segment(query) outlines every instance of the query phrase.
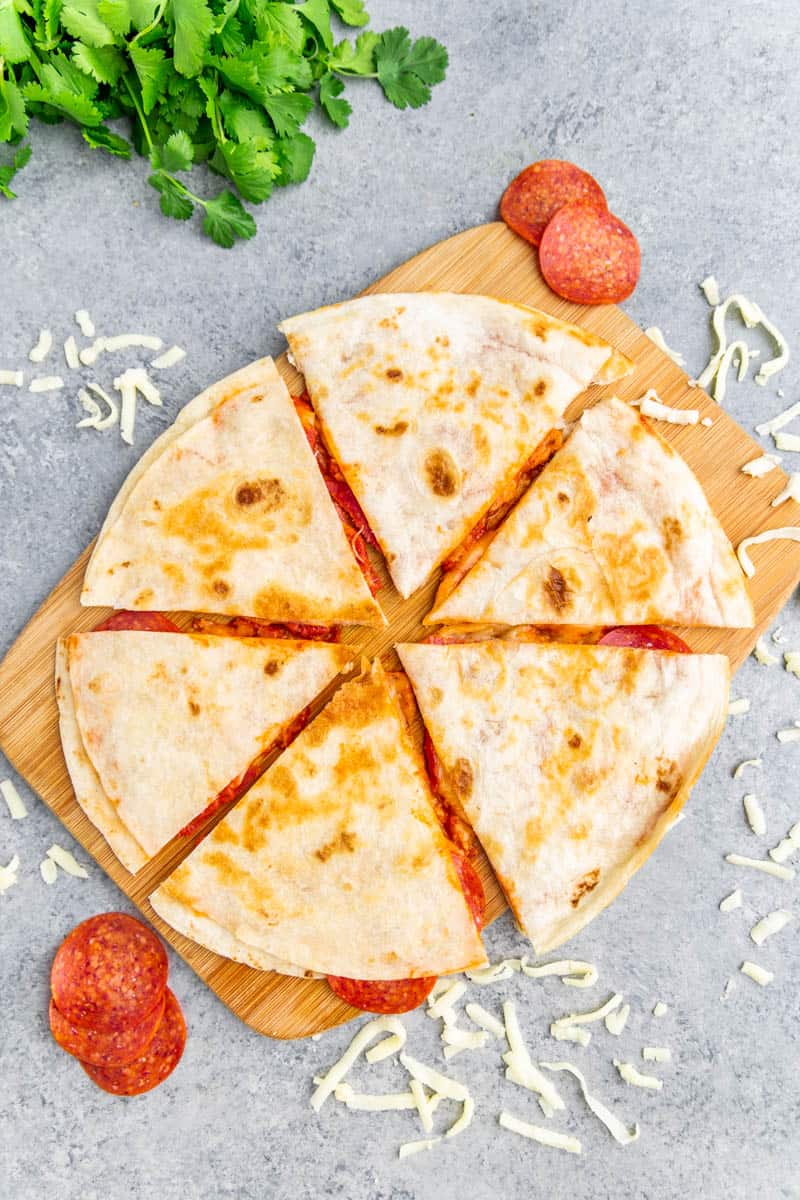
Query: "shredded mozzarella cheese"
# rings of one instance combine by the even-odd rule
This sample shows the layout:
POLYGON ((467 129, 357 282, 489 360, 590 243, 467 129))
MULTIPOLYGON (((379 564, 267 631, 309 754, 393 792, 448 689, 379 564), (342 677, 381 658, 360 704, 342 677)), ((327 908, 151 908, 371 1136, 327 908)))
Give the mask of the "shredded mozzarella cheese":
POLYGON ((719 904, 719 908, 721 912, 726 913, 740 908, 742 904, 742 894, 740 889, 736 889, 723 899, 719 904))
POLYGON ((454 983, 435 1000, 428 1005, 428 1016, 432 1019, 444 1018, 448 1012, 452 1015, 454 1005, 466 992, 467 988, 466 984, 459 980, 454 983))
POLYGON ((662 403, 654 390, 650 389, 636 404, 643 415, 677 425, 696 425, 699 420, 699 410, 691 409, 678 409, 662 403))
POLYGON ((417 1078, 411 1078, 409 1082, 409 1090, 414 1099, 420 1119, 421 1124, 424 1132, 431 1132, 433 1127, 432 1115, 442 1098, 437 1092, 428 1097, 423 1086, 417 1078))
POLYGON ((776 736, 779 742, 784 743, 800 741, 800 723, 795 722, 793 727, 777 731, 776 736))
POLYGON ((759 478, 763 477, 776 468, 782 460, 780 456, 774 454, 766 453, 744 464, 741 468, 742 473, 752 477, 759 478))
POLYGON ((615 1010, 607 1014, 604 1021, 606 1029, 614 1036, 620 1036, 627 1022, 630 1012, 630 1005, 626 1003, 615 1010))
POLYGON ((469 1096, 462 1102, 462 1111, 460 1115, 445 1133, 446 1138, 456 1136, 464 1131, 472 1122, 474 1115, 475 1107, 474 1100, 469 1096))
POLYGON ((800 473, 792 472, 789 476, 787 484, 782 490, 771 502, 771 507, 775 508, 789 500, 800 502, 800 473))
POLYGON ((646 1046, 642 1048, 642 1058, 646 1061, 651 1061, 659 1063, 666 1063, 671 1061, 671 1051, 668 1047, 646 1046))
POLYGON ((52 332, 48 329, 41 329, 36 345, 30 351, 28 357, 31 362, 37 364, 42 363, 51 350, 53 343, 52 332))
POLYGON ((790 452, 796 452, 800 451, 800 436, 796 434, 779 432, 772 435, 777 449, 790 452))
POLYGON ((402 1159, 420 1152, 430 1150, 443 1139, 440 1137, 429 1139, 425 1139, 401 1144, 398 1151, 398 1158, 402 1159))
POLYGON ((740 967, 740 972, 748 977, 761 986, 765 986, 772 982, 775 974, 752 962, 745 960, 740 967))
POLYGON ((589 1093, 587 1082, 581 1071, 570 1063, 564 1062, 541 1064, 545 1069, 555 1071, 566 1071, 572 1074, 578 1081, 585 1101, 589 1109, 604 1125, 619 1144, 627 1145, 637 1140, 640 1132, 637 1123, 630 1129, 603 1104, 589 1093))
POLYGON ((566 1026, 560 1029, 551 1024, 550 1034, 555 1040, 572 1042, 580 1045, 585 1048, 591 1041, 591 1033, 581 1026, 577 1025, 566 1026))
POLYGON ((18 883, 18 874, 20 863, 19 857, 15 854, 9 863, 4 866, 0 865, 0 895, 13 886, 18 883))
POLYGON ((770 652, 763 637, 757 640, 753 653, 753 656, 760 665, 769 666, 775 665, 779 662, 779 658, 770 652))
POLYGON ((466 1003, 465 1012, 469 1019, 496 1038, 501 1038, 505 1036, 505 1027, 501 1021, 476 1002, 466 1003))
POLYGON ((521 959, 510 958, 485 967, 465 971, 465 975, 470 981, 479 985, 487 985, 510 978, 516 972, 521 970, 521 959))
POLYGON ((660 328, 653 326, 645 329, 645 334, 656 346, 679 366, 685 365, 685 360, 683 356, 669 347, 660 328))
POLYGON ((789 347, 783 335, 772 322, 760 313, 760 323, 775 344, 778 351, 777 355, 762 364, 754 379, 755 384, 763 386, 767 383, 768 379, 782 370, 789 360, 789 347))
POLYGON ((47 857, 40 862, 39 867, 42 878, 48 886, 55 884, 58 873, 58 869, 56 864, 51 858, 47 857))
POLYGON ((19 820, 27 817, 27 809, 13 782, 9 778, 0 782, 0 791, 7 806, 10 817, 14 820, 19 820))
POLYGON ((752 868, 786 881, 793 879, 795 874, 793 869, 781 866, 774 861, 755 859, 733 853, 725 856, 725 861, 732 865, 736 866, 752 868))
POLYGON ((151 361, 150 366, 158 370, 168 369, 176 365, 186 357, 186 351, 174 344, 172 347, 156 358, 151 361))
POLYGON ((774 848, 769 851, 770 858, 777 863, 782 863, 795 854, 800 848, 800 822, 797 822, 789 831, 786 837, 774 848))
POLYGON ((499 1123, 502 1127, 546 1146, 563 1150, 575 1154, 582 1154, 582 1149, 580 1141, 574 1137, 557 1132, 523 1121, 504 1110, 499 1115, 499 1123))
POLYGON ((88 873, 85 869, 75 858, 72 853, 57 844, 53 844, 47 851, 47 856, 50 858, 69 875, 75 877, 85 879, 89 877, 88 873))
POLYGON ((759 800, 756 794, 746 794, 743 798, 743 805, 746 817, 752 831, 757 837, 763 837, 766 833, 766 822, 764 813, 759 800))
POLYGON ((800 402, 796 402, 769 420, 755 426, 756 432, 763 437, 775 433, 789 423, 800 414, 800 402))
POLYGON ((90 338, 94 338, 96 330, 93 322, 87 310, 83 309, 78 309, 75 314, 75 320, 78 325, 83 336, 90 338))
POLYGON ((371 1064, 381 1061, 400 1051, 403 1047, 405 1043, 405 1035, 401 1036, 397 1034, 390 1034, 378 1043, 367 1051, 365 1055, 366 1061, 371 1064))
MULTIPOLYGON (((749 546, 766 543, 775 540, 791 540, 800 543, 800 527, 781 527, 776 529, 769 529, 759 534, 744 539, 737 548, 737 557, 746 576, 750 578, 754 575, 756 569, 748 553, 749 546)), ((798 439, 798 447, 800 450, 800 439, 798 439)))
POLYGON ((21 371, 2 369, 0 372, 0 385, 13 386, 20 388, 24 385, 24 373, 21 371))
POLYGON ((728 708, 728 716, 732 716, 743 715, 749 712, 750 708, 750 700, 746 698, 739 698, 730 702, 728 708))
POLYGON ((65 341, 63 347, 65 360, 69 369, 76 370, 80 368, 80 362, 78 354, 77 345, 74 336, 70 335, 65 341))
POLYGON ((575 987, 584 988, 593 986, 598 978, 598 972, 595 966, 587 962, 576 960, 561 960, 554 962, 537 965, 530 965, 524 957, 521 961, 521 969, 524 974, 533 978, 539 978, 551 976, 559 976, 564 984, 575 987))
POLYGON ((660 1018, 668 1012, 668 1006, 663 1002, 657 1001, 653 1009, 653 1017, 660 1018))
POLYGON ((468 1090, 463 1084, 444 1075, 402 1051, 399 1056, 399 1060, 409 1073, 413 1077, 433 1091, 444 1097, 462 1102, 468 1098, 469 1094, 468 1090))
POLYGON ((699 285, 709 305, 716 308, 720 304, 721 299, 718 282, 713 275, 709 275, 699 285))
POLYGON ((615 1010, 622 1002, 623 998, 621 994, 615 993, 603 1005, 594 1010, 578 1014, 569 1014, 557 1019, 550 1027, 551 1035, 556 1036, 553 1032, 554 1028, 562 1029, 567 1026, 578 1024, 584 1024, 603 1020, 607 1014, 615 1010))
POLYGON ((750 937, 755 944, 760 946, 768 938, 781 931, 793 918, 793 914, 785 910, 775 910, 757 922, 750 930, 750 937))
POLYGON ((350 1109, 364 1111, 387 1111, 412 1109, 416 1108, 416 1102, 411 1092, 403 1093, 373 1094, 356 1092, 348 1082, 341 1082, 334 1090, 335 1099, 343 1103, 350 1109))
POLYGON ((321 1079, 310 1101, 312 1108, 318 1112, 325 1101, 343 1080, 363 1050, 381 1034, 388 1033, 396 1035, 404 1046, 407 1035, 405 1027, 397 1016, 387 1015, 368 1021, 356 1034, 342 1056, 331 1067, 321 1079))
POLYGON ((620 1076, 629 1085, 652 1090, 661 1090, 663 1086, 663 1081, 653 1076, 640 1073, 634 1064, 613 1059, 613 1064, 617 1069, 620 1076))
POLYGON ((789 651, 784 653, 784 666, 786 670, 800 677, 800 652, 796 651, 789 651))
POLYGON ((33 393, 44 393, 59 390, 64 387, 64 380, 59 376, 50 376, 48 377, 38 377, 33 379, 29 385, 29 391, 33 393))
POLYGON ((520 1086, 537 1094, 543 1104, 553 1111, 564 1110, 565 1104, 557 1090, 532 1062, 520 1030, 514 1001, 504 1001, 503 1007, 506 1035, 510 1050, 502 1055, 503 1060, 506 1064, 506 1078, 520 1086))
POLYGON ((77 423, 77 428, 92 428, 102 432, 116 423, 119 418, 119 411, 116 402, 98 385, 94 383, 87 384, 108 406, 108 413, 103 416, 100 406, 83 388, 79 390, 79 399, 83 407, 90 415, 77 423))
POLYGON ((446 1024, 441 1035, 443 1043, 448 1046, 457 1046, 463 1049, 481 1049, 486 1046, 489 1034, 485 1031, 474 1031, 464 1030, 452 1024, 446 1024))

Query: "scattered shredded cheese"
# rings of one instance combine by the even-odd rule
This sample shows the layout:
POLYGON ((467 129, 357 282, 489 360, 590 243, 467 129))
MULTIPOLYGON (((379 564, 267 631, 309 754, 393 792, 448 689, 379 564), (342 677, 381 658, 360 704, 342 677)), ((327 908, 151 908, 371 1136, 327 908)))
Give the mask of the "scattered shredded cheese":
POLYGON ((398 1151, 398 1158, 402 1159, 422 1151, 430 1150, 443 1139, 440 1137, 429 1139, 425 1139, 401 1144, 398 1151))
POLYGON ((699 285, 709 305, 715 307, 719 305, 721 300, 718 283, 716 279, 713 275, 709 275, 699 285))
MULTIPOLYGON (((750 361, 759 352, 751 352, 743 341, 735 341, 728 346, 725 324, 729 309, 734 306, 738 308, 744 324, 750 329, 761 323, 770 336, 780 336, 774 326, 767 320, 759 306, 742 295, 734 293, 715 306, 712 317, 712 328, 717 340, 717 347, 697 382, 699 387, 706 387, 714 381, 713 398, 721 403, 724 398, 727 372, 734 353, 739 353, 739 380, 743 378, 750 361)), ((763 382, 783 366, 786 360, 779 363, 777 358, 763 364, 756 381, 763 382)))
POLYGON ((395 1035, 405 1044, 407 1033, 404 1025, 396 1016, 389 1015, 376 1018, 368 1022, 356 1033, 349 1046, 337 1062, 333 1064, 321 1079, 310 1100, 312 1108, 318 1112, 327 1098, 332 1094, 337 1086, 342 1082, 361 1052, 382 1033, 390 1033, 395 1035))
POLYGON ((606 1015, 604 1023, 607 1030, 614 1036, 620 1036, 627 1022, 630 1012, 630 1005, 626 1003, 615 1010, 611 1011, 606 1015))
POLYGON ((504 1110, 499 1114, 499 1123, 502 1127, 546 1146, 563 1150, 575 1154, 582 1154, 582 1148, 579 1140, 571 1136, 555 1132, 523 1121, 504 1110))
POLYGON ((800 741, 800 723, 795 722, 793 727, 777 731, 776 736, 779 742, 784 743, 800 741))
POLYGON ((411 1092, 403 1093, 373 1094, 356 1092, 348 1082, 341 1082, 334 1090, 335 1099, 343 1103, 350 1109, 364 1111, 384 1111, 412 1109, 416 1108, 416 1102, 411 1092))
POLYGON ((766 666, 776 665, 780 661, 778 657, 772 654, 769 650, 763 636, 757 640, 753 653, 753 656, 759 664, 766 666))
POLYGON ((640 1073, 634 1064, 613 1059, 613 1064, 617 1069, 621 1078, 630 1085, 651 1090, 661 1090, 663 1086, 663 1081, 653 1076, 640 1073))
POLYGON ((728 708, 728 716, 732 716, 743 715, 749 712, 750 708, 750 700, 746 698, 739 698, 730 702, 728 708))
POLYGON ((64 382, 62 378, 58 376, 44 376, 34 378, 29 385, 29 391, 33 393, 41 393, 59 390, 64 387, 64 382))
POLYGON ((685 365, 685 360, 683 356, 669 347, 660 328, 653 326, 644 330, 645 334, 656 346, 679 366, 685 365))
POLYGON ((53 343, 53 339, 51 331, 47 329, 41 329, 36 345, 30 351, 28 357, 31 362, 37 364, 43 362, 51 350, 53 343))
POLYGON ((18 882, 18 874, 20 863, 19 857, 15 854, 9 863, 4 866, 0 866, 0 894, 2 894, 18 882))
POLYGON ((533 978, 538 978, 552 976, 559 976, 564 984, 575 987, 584 988, 593 986, 598 978, 598 971, 594 965, 587 962, 576 960, 561 960, 554 962, 537 965, 529 965, 524 957, 521 961, 521 969, 524 974, 533 978))
POLYGON ((174 344, 172 347, 156 358, 151 361, 150 366, 156 369, 161 370, 167 369, 176 365, 186 357, 186 351, 174 344))
POLYGON ((701 418, 700 423, 703 426, 708 427, 712 427, 714 422, 712 418, 708 416, 701 418))
POLYGON ((417 1078, 411 1078, 409 1082, 409 1090, 414 1099, 422 1127, 424 1132, 431 1132, 433 1127, 432 1115, 442 1099, 441 1095, 434 1093, 428 1097, 423 1086, 417 1078))
POLYGON ((442 1041, 448 1046, 455 1046, 465 1049, 481 1049, 486 1046, 488 1039, 487 1031, 471 1031, 462 1029, 452 1024, 446 1024, 442 1032, 442 1041))
POLYGON ((580 1045, 585 1048, 591 1041, 591 1033, 580 1025, 571 1025, 560 1028, 551 1025, 551 1036, 560 1041, 569 1041, 580 1045))
POLYGON ((758 768, 762 767, 763 761, 761 758, 742 760, 734 769, 732 774, 734 779, 739 779, 743 774, 745 769, 749 767, 758 768))
POLYGON ((800 451, 800 436, 796 434, 779 432, 772 435, 777 449, 790 452, 796 452, 800 451))
POLYGON ((769 851, 770 858, 777 863, 782 863, 795 854, 800 848, 800 822, 797 822, 789 831, 786 837, 774 848, 769 851))
POLYGON ((371 1064, 384 1060, 402 1049, 405 1043, 405 1035, 401 1036, 397 1034, 390 1034, 378 1043, 367 1051, 365 1055, 366 1061, 371 1064))
POLYGON ((780 456, 770 453, 766 453, 746 463, 741 467, 741 471, 747 475, 752 477, 759 478, 764 477, 778 466, 782 460, 780 456))
POLYGON ((786 637, 783 631, 783 626, 779 626, 771 633, 771 640, 776 644, 782 644, 786 641, 786 637))
POLYGON ((796 651, 789 651, 784 653, 784 666, 786 670, 800 677, 800 652, 796 651))
POLYGON ((758 797, 754 794, 750 793, 743 796, 743 805, 746 817, 752 831, 757 837, 763 837, 766 833, 766 823, 765 816, 758 797))
POLYGON ((469 1093, 465 1085, 444 1075, 402 1051, 399 1056, 399 1060, 409 1073, 413 1077, 433 1091, 444 1097, 462 1102, 468 1098, 469 1093))
POLYGON ((740 972, 747 976, 762 987, 767 985, 772 982, 775 974, 745 959, 740 968, 740 972))
POLYGON ((21 371, 2 369, 0 372, 0 385, 14 386, 20 388, 24 385, 24 373, 21 371))
POLYGON ((75 320, 78 325, 83 336, 90 338, 94 338, 96 332, 94 324, 87 310, 81 309, 76 311, 75 316, 75 320))
POLYGON ((650 389, 638 403, 639 410, 643 415, 677 425, 693 425, 699 422, 699 410, 693 409, 679 409, 663 404, 654 390, 650 389))
POLYGON ((646 1046, 642 1048, 642 1058, 646 1061, 651 1061, 659 1063, 671 1062, 671 1051, 668 1047, 646 1046))
POLYGON ((653 1009, 653 1017, 659 1018, 665 1015, 668 1011, 668 1006, 663 1002, 657 1001, 653 1009))
POLYGON ((476 1002, 466 1003, 465 1010, 466 1014, 471 1021, 497 1038, 505 1037, 505 1027, 501 1021, 476 1002))
POLYGON ((79 358, 81 363, 88 366, 94 365, 99 355, 105 347, 105 338, 97 337, 90 346, 84 348, 80 351, 79 358))
POLYGON ((69 875, 84 879, 88 878, 88 873, 85 869, 75 858, 72 853, 57 844, 53 844, 47 852, 48 857, 50 858, 69 875))
POLYGON ((796 402, 769 420, 755 426, 756 432, 763 437, 775 433, 789 423, 796 417, 800 415, 800 402, 796 402))
POLYGON ((726 913, 733 911, 741 907, 742 903, 742 894, 740 889, 736 889, 723 899, 719 904, 719 908, 721 912, 726 913))
POLYGON ((726 983, 720 996, 720 1000, 725 1001, 728 997, 733 989, 734 985, 734 982, 732 978, 729 978, 726 983))
POLYGON ((750 933, 751 941, 760 946, 768 938, 782 930, 793 918, 793 914, 785 910, 775 910, 760 920, 751 928, 750 933))
POLYGON ((80 362, 78 354, 77 345, 74 336, 70 335, 65 341, 63 347, 65 360, 69 369, 76 370, 80 368, 80 362))
POLYGON ((162 350, 163 342, 161 338, 149 335, 131 333, 97 338, 91 345, 80 352, 80 361, 85 365, 93 365, 101 353, 115 353, 134 348, 140 348, 155 351, 162 350))
POLYGON ((760 313, 760 323, 775 344, 778 351, 776 356, 762 364, 754 379, 755 384, 764 386, 771 377, 779 372, 787 363, 789 359, 789 348, 785 338, 775 325, 760 313))
POLYGON ((627 1145, 637 1140, 640 1132, 637 1123, 630 1129, 603 1104, 589 1093, 587 1082, 582 1072, 571 1064, 564 1062, 541 1064, 545 1069, 555 1071, 567 1071, 577 1078, 585 1101, 590 1110, 603 1124, 619 1144, 627 1145))
POLYGON ((445 1138, 456 1136, 464 1131, 472 1122, 474 1115, 475 1107, 474 1100, 469 1096, 462 1102, 462 1111, 460 1115, 445 1133, 445 1138))
POLYGON ((83 408, 89 413, 89 417, 84 418, 77 424, 77 428, 93 428, 101 432, 114 425, 119 420, 119 410, 116 403, 98 384, 91 383, 87 386, 106 403, 108 407, 107 415, 103 416, 100 406, 83 388, 79 390, 79 399, 83 408))
POLYGON ((27 816, 27 809, 13 782, 9 778, 0 782, 0 791, 6 803, 10 817, 14 820, 20 820, 27 816))
POLYGON ((120 433, 123 441, 130 445, 133 443, 133 434, 135 419, 137 393, 150 403, 160 407, 162 403, 160 393, 152 382, 143 368, 130 368, 121 375, 114 379, 114 388, 121 393, 120 433))
POLYGON ((725 856, 725 860, 730 864, 736 866, 752 868, 786 881, 793 879, 795 874, 793 869, 781 866, 774 861, 755 859, 733 853, 725 856))
MULTIPOLYGON (((766 530, 759 534, 744 539, 737 548, 737 557, 746 576, 750 578, 754 575, 756 569, 747 551, 751 545, 761 544, 775 540, 791 540, 800 543, 800 527, 782 527, 766 530)), ((798 438, 798 447, 800 450, 800 438, 798 438)))
POLYGON ((53 885, 56 881, 58 873, 58 869, 56 864, 51 858, 47 857, 40 862, 39 867, 42 878, 48 886, 53 885))
POLYGON ((451 977, 445 976, 438 977, 429 995, 429 1003, 440 995, 452 985, 452 981, 451 977))
POLYGON ((789 476, 787 484, 782 490, 771 502, 771 507, 776 508, 788 500, 792 500, 796 502, 800 502, 800 473, 792 472, 789 476))
POLYGON ((453 1007, 461 998, 465 994, 467 987, 465 983, 459 980, 454 983, 436 999, 433 1003, 429 1003, 427 1012, 430 1019, 444 1018, 446 1013, 452 1013, 453 1007))
POLYGON ((470 981, 479 985, 487 985, 510 978, 516 972, 521 971, 521 959, 510 958, 485 967, 466 971, 465 975, 470 981))
POLYGON ((543 1104, 553 1111, 564 1110, 565 1104, 557 1090, 532 1062, 520 1030, 514 1001, 504 1001, 503 1007, 506 1035, 510 1050, 502 1055, 507 1068, 506 1077, 511 1081, 537 1094, 543 1104))
POLYGON ((553 1036, 558 1036, 553 1033, 554 1028, 563 1028, 567 1026, 578 1024, 584 1024, 602 1020, 622 1003, 623 998, 621 994, 615 993, 603 1005, 594 1010, 578 1014, 569 1014, 557 1019, 550 1027, 550 1031, 553 1036))

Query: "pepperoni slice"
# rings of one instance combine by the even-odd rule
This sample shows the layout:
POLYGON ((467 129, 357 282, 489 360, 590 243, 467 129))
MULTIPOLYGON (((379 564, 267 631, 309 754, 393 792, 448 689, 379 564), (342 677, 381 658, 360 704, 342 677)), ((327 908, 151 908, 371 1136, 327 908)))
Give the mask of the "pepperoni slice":
POLYGON ((462 889, 476 928, 480 933, 485 923, 485 895, 482 883, 476 869, 466 856, 454 848, 451 852, 462 889))
POLYGON ((143 1054, 127 1065, 106 1068, 82 1061, 82 1067, 98 1086, 109 1093, 122 1096, 134 1096, 151 1090, 164 1081, 176 1067, 182 1055, 186 1039, 186 1026, 179 1003, 171 990, 167 988, 164 1013, 153 1038, 143 1054))
POLYGON ((365 1011, 383 1014, 400 1014, 416 1008, 427 998, 436 982, 436 977, 426 977, 389 981, 373 981, 357 980, 328 975, 327 979, 331 990, 344 1001, 354 1007, 365 1011))
POLYGON ((539 255, 541 271, 549 287, 562 298, 581 304, 620 303, 634 291, 640 272, 640 251, 636 237, 621 220, 602 206, 583 203, 570 203, 559 209, 548 224, 540 242, 539 255))
POLYGON ((63 1016, 71 1023, 103 1033, 118 1033, 129 1026, 141 1022, 161 1000, 166 986, 168 963, 164 948, 154 933, 139 921, 123 913, 111 912, 92 917, 75 927, 56 952, 51 971, 52 998, 63 1016))
POLYGON ((540 243, 546 227, 557 211, 567 203, 583 202, 605 207, 606 199, 602 189, 593 177, 573 164, 562 160, 541 160, 525 168, 510 184, 503 195, 500 206, 500 216, 513 231, 537 247, 540 243))
POLYGON ((616 627, 606 632, 599 640, 598 644, 603 645, 664 650, 679 653, 692 653, 691 649, 681 638, 669 631, 656 626, 635 626, 633 627, 616 627))
POLYGON ((68 1053, 86 1063, 104 1068, 126 1066, 144 1053, 154 1036, 164 1014, 165 1000, 164 995, 152 1010, 142 1021, 130 1025, 116 1033, 104 1033, 92 1028, 76 1025, 63 1016, 51 998, 49 1009, 49 1023, 55 1041, 68 1053))
POLYGON ((94 631, 134 630, 158 632, 180 632, 179 627, 160 613, 154 612, 121 610, 113 613, 96 627, 94 631))

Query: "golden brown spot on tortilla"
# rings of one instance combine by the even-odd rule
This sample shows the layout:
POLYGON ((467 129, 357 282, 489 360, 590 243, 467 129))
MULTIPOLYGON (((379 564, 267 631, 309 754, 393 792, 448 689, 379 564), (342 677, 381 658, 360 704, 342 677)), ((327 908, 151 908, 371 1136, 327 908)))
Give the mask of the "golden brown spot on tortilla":
POLYGON ((242 507, 249 507, 255 504, 261 504, 266 511, 273 511, 281 505, 286 495, 284 488, 279 479, 275 478, 268 478, 243 483, 237 488, 235 496, 236 503, 242 507))
POLYGON ((348 742, 341 745, 337 761, 333 767, 333 773, 334 781, 342 788, 346 788, 354 775, 370 771, 376 771, 379 765, 370 747, 362 742, 348 742))
POLYGON ((480 387, 481 379, 479 375, 473 373, 471 378, 465 389, 468 396, 474 399, 480 387))
POLYGON ((205 864, 216 873, 222 886, 235 885, 241 873, 234 862, 228 855, 221 851, 209 849, 203 856, 205 864))
POLYGON ((557 500, 561 505, 565 505, 569 504, 570 499, 568 494, 560 490, 557 494, 557 500))
POLYGON ((386 378, 392 382, 397 382, 403 379, 403 371, 399 368, 388 368, 385 373, 386 378))
POLYGON ((474 781, 474 774, 472 766, 469 760, 463 757, 456 760, 454 765, 452 778, 454 787, 460 799, 468 799, 472 792, 474 781))
POLYGON ((269 676, 273 676, 279 671, 279 663, 275 660, 269 660, 264 666, 264 673, 269 676))
POLYGON ((569 832, 570 838, 574 840, 585 840, 588 835, 588 828, 584 823, 579 823, 571 828, 569 832))
POLYGON ((578 749, 582 745, 582 741, 581 736, 577 733, 573 733, 568 739, 568 745, 573 749, 578 749))
POLYGON ((635 522, 624 536, 607 531, 593 535, 598 556, 605 561, 604 573, 609 577, 619 580, 629 601, 647 602, 651 599, 661 579, 665 566, 665 557, 661 548, 652 544, 644 546, 640 535, 647 532, 641 522, 635 522))
POLYGON ((212 590, 217 596, 224 597, 228 595, 230 591, 230 585, 225 581, 221 579, 216 579, 212 584, 212 590))
POLYGON ((683 529, 680 522, 677 518, 670 516, 665 516, 662 522, 662 530, 667 552, 671 554, 683 538, 683 529))
POLYGON ((547 381, 543 379, 539 379, 535 384, 533 388, 533 393, 535 397, 540 398, 546 394, 548 387, 547 381))
POLYGON ((133 608, 141 608, 153 599, 154 593, 151 588, 145 588, 135 598, 133 604, 133 608))
POLYGON ((374 426, 375 432, 382 435, 391 436, 399 436, 406 432, 408 428, 408 422, 404 420, 398 420, 392 426, 387 426, 379 424, 374 426))
POLYGON ((382 328, 395 330, 399 328, 396 317, 391 316, 387 316, 379 319, 378 325, 382 328))
POLYGON ((599 881, 600 873, 599 868, 595 868, 584 875, 577 883, 573 891, 570 902, 573 907, 577 907, 584 895, 588 894, 595 889, 599 881))
POLYGON ((437 335, 434 340, 438 344, 444 347, 450 347, 450 342, 448 335, 437 335))
POLYGON ((474 424, 472 428, 473 438, 474 444, 480 460, 483 465, 488 465, 491 454, 491 449, 489 439, 482 425, 478 424, 474 424))
POLYGON ((443 691, 438 687, 435 686, 430 689, 430 698, 433 704, 439 704, 443 698, 443 691))
POLYGON ((315 856, 322 862, 326 862, 333 854, 347 852, 352 853, 355 849, 357 839, 355 833, 343 829, 335 838, 318 849, 314 851, 315 856))
POLYGON ((558 569, 551 565, 548 575, 543 584, 543 588, 547 599, 552 607, 559 613, 570 606, 572 599, 572 592, 564 576, 558 569))
POLYGON ((437 449, 430 452, 425 459, 424 466, 430 488, 435 495, 442 497, 449 497, 455 494, 459 488, 460 482, 458 469, 452 457, 446 450, 437 449))
POLYGON ((97 676, 90 679, 88 683, 88 690, 95 694, 99 693, 102 689, 102 681, 101 677, 97 676))
POLYGON ((546 341, 550 331, 550 327, 547 322, 539 318, 535 318, 528 323, 528 327, 533 336, 543 342, 546 341))
POLYGON ((660 760, 657 769, 656 788, 671 801, 676 797, 680 790, 682 782, 677 765, 674 761, 665 762, 660 760))
POLYGON ((238 835, 227 820, 222 820, 215 828, 213 832, 214 841, 223 844, 234 844, 238 843, 238 835))
POLYGON ((126 560, 119 565, 123 568, 128 568, 132 565, 131 564, 130 560, 126 560))
POLYGON ((195 701, 189 698, 188 705, 189 709, 192 715, 196 716, 200 714, 201 710, 200 705, 195 701))
POLYGON ((567 328, 566 332, 577 341, 587 346, 593 346, 598 344, 598 338, 579 327, 567 328))

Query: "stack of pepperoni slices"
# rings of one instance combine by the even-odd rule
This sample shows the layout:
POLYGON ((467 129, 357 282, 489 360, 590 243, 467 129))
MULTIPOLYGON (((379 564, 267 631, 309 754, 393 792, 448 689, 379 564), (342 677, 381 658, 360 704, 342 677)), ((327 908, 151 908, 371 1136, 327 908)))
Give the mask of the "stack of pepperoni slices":
POLYGON ((186 1027, 179 1003, 167 984, 168 960, 163 946, 154 933, 139 921, 123 913, 113 912, 97 915, 77 925, 58 948, 51 971, 50 1027, 55 1039, 62 1048, 74 1056, 97 1085, 114 1095, 133 1096, 150 1090, 165 1080, 179 1063, 185 1045, 186 1027))

